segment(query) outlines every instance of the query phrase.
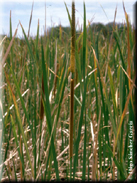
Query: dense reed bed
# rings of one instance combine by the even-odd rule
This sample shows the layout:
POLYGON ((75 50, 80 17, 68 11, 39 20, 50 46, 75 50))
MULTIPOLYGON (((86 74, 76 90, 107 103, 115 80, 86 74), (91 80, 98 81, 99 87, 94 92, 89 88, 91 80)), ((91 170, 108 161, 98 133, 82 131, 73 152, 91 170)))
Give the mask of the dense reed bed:
MULTIPOLYGON (((135 138, 134 140, 135 127, 134 92, 136 87, 134 83, 135 79, 134 64, 134 51, 135 47, 134 38, 134 29, 129 22, 127 14, 123 3, 123 10, 125 14, 126 23, 121 31, 113 24, 113 31, 109 34, 104 36, 103 32, 97 32, 91 31, 90 25, 86 25, 86 6, 84 2, 83 6, 84 10, 83 21, 83 31, 76 32, 75 17, 75 3, 72 1, 72 17, 65 3, 66 10, 68 14, 71 30, 70 34, 65 35, 67 39, 63 37, 62 27, 60 26, 59 33, 59 37, 53 37, 51 33, 40 38, 39 31, 39 23, 38 21, 36 37, 33 38, 26 34, 21 23, 17 26, 21 26, 24 39, 15 39, 16 33, 12 36, 11 14, 10 17, 10 38, 5 38, 0 46, 3 46, 3 57, 2 61, 3 77, 3 86, 0 90, 3 94, 1 100, 3 103, 3 109, 2 118, 0 122, 3 126, 2 141, 1 139, 3 164, 1 164, 2 172, 2 180, 69 180, 119 180, 134 179, 135 138)), ((115 22, 116 13, 115 11, 114 22, 115 22)))

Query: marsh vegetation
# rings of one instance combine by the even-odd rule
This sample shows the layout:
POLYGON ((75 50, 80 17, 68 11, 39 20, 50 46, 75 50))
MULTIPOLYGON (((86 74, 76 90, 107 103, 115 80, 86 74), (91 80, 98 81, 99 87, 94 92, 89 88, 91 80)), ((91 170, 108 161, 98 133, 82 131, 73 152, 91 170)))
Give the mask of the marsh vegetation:
MULTIPOLYGON (((71 16, 66 4, 65 5, 70 24, 70 28, 64 28, 61 26, 53 28, 43 36, 39 36, 39 22, 35 39, 26 34, 21 23, 18 25, 22 27, 23 39, 16 38, 12 32, 11 15, 10 18, 10 37, 5 38, 2 44, 3 48, 3 58, 2 62, 3 74, 3 86, 0 90, 4 93, 1 99, 3 103, 3 116, 0 122, 3 126, 2 141, 2 156, 3 160, 2 173, 2 180, 8 179, 13 180, 58 180, 62 179, 67 180, 126 180, 130 173, 134 179, 134 164, 131 169, 131 161, 129 154, 132 156, 132 162, 134 162, 135 143, 134 135, 135 131, 134 89, 136 88, 134 83, 135 79, 134 64, 135 55, 134 54, 135 45, 134 40, 134 29, 130 23, 125 9, 123 8, 126 23, 119 26, 115 23, 100 27, 102 24, 86 25, 86 7, 84 2, 83 29, 76 31, 76 26, 74 21, 75 15, 71 16), (133 151, 128 147, 130 142, 132 142, 133 151), (131 137, 129 141, 129 133, 131 137), (70 133, 72 138, 70 140, 70 133)), ((71 12, 75 13, 74 4, 71 12)))

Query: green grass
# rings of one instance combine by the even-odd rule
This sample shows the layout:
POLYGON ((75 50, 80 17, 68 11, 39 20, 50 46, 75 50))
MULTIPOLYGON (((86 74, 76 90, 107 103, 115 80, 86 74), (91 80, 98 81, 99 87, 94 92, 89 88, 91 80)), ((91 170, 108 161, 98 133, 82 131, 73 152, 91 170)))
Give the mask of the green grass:
MULTIPOLYGON (((1 123, 3 126, 2 137, 0 142, 3 148, 1 152, 3 157, 2 180, 6 179, 23 180, 58 180, 62 179, 69 180, 126 180, 129 175, 130 162, 129 155, 131 155, 129 145, 133 140, 133 148, 132 157, 134 158, 135 147, 134 146, 135 141, 134 137, 135 131, 135 112, 134 105, 135 103, 133 91, 136 87, 134 84, 135 79, 134 64, 134 51, 135 47, 134 38, 134 32, 129 21, 125 10, 125 17, 127 25, 121 30, 114 25, 111 33, 105 36, 103 31, 91 31, 90 26, 86 24, 86 5, 84 2, 83 31, 76 31, 74 20, 75 15, 71 17, 66 4, 65 6, 72 32, 65 34, 62 27, 59 28, 59 36, 52 36, 54 32, 54 27, 50 33, 41 38, 39 35, 39 21, 38 21, 36 37, 34 40, 29 34, 29 30, 27 36, 21 23, 17 26, 21 26, 24 40, 16 39, 16 31, 12 37, 11 14, 10 17, 10 37, 3 40, 0 45, 1 50, 3 45, 3 57, 2 61, 3 79, 0 84, 4 86, 0 90, 0 99, 3 104, 3 108, 0 108, 1 123), (132 139, 128 139, 132 132, 133 134, 132 139), (71 40, 71 37, 75 34, 75 38, 71 40), (132 131, 130 125, 133 120, 132 131), (71 55, 74 56, 71 63, 71 55)), ((31 13, 29 28, 30 31, 32 13, 31 13)), ((133 173, 132 179, 135 177, 133 173)))

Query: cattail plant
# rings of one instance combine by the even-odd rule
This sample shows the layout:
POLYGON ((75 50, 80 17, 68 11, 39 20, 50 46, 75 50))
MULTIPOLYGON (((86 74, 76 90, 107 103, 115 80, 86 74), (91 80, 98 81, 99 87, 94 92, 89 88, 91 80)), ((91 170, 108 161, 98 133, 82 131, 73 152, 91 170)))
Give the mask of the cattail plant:
POLYGON ((70 136, 69 141, 70 149, 69 154, 71 159, 73 155, 73 128, 74 112, 74 82, 75 66, 75 4, 73 0, 72 2, 72 17, 71 32, 71 53, 70 64, 71 80, 71 92, 70 99, 71 97, 70 102, 70 136))

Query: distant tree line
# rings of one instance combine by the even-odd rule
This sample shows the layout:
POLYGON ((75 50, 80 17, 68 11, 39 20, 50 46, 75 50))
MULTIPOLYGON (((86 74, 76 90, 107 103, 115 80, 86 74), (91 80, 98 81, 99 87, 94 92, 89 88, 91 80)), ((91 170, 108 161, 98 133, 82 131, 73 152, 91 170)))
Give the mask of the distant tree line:
MULTIPOLYGON (((48 30, 46 34, 46 36, 47 36, 53 39, 63 39, 64 41, 70 38, 71 36, 71 28, 69 27, 64 27, 60 25, 60 26, 53 27, 49 29, 48 30)), ((88 27, 87 32, 90 31, 92 31, 94 33, 102 33, 106 39, 106 37, 110 37, 113 31, 113 22, 111 22, 107 24, 99 23, 93 23, 88 27)), ((122 23, 115 23, 114 26, 117 27, 117 28, 120 34, 125 28, 125 30, 127 29, 127 25, 122 23)), ((76 39, 78 36, 82 31, 83 30, 76 30, 76 39)), ((18 39, 19 40, 23 38, 15 38, 15 39, 18 43, 18 39)), ((1 36, 3 39, 5 35, 1 35, 1 36)), ((22 43, 24 44, 24 40, 22 43)), ((9 37, 8 38, 10 41, 9 37)), ((44 37, 43 35, 42 37, 44 37)), ((35 39, 34 37, 33 39, 35 39)))
MULTIPOLYGON (((91 31, 95 33, 102 32, 105 38, 106 37, 109 35, 110 36, 112 34, 113 30, 113 23, 116 28, 117 25, 117 28, 120 34, 124 29, 124 25, 125 27, 125 31, 127 28, 126 23, 125 25, 122 23, 115 23, 115 24, 112 22, 109 23, 104 25, 103 23, 94 23, 89 26, 87 30, 87 31, 91 31)), ((71 28, 69 27, 56 26, 56 27, 49 29, 48 33, 47 35, 51 37, 58 38, 60 38, 60 36, 63 36, 64 39, 68 37, 70 34, 71 36, 71 28)), ((77 30, 76 33, 77 34, 81 32, 80 30, 77 30)))

